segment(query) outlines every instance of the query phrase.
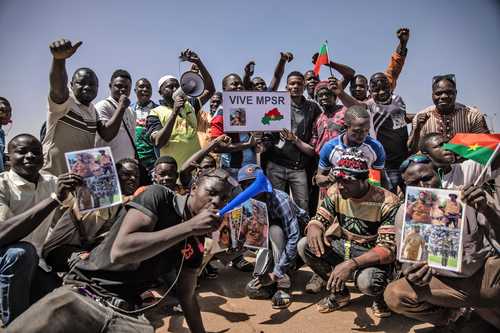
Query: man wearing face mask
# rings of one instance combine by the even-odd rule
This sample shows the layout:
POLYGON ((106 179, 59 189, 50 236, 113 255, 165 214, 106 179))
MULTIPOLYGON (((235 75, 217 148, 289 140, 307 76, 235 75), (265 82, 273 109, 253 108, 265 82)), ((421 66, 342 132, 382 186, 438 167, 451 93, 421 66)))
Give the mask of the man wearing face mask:
POLYGON ((135 158, 136 155, 135 150, 136 150, 134 141, 135 135, 136 114, 129 108, 130 102, 129 97, 132 83, 130 74, 122 68, 113 72, 109 83, 110 93, 110 97, 96 103, 95 107, 100 121, 109 121, 115 112, 122 113, 122 122, 116 136, 109 142, 98 136, 96 139, 96 147, 110 146, 115 162, 125 158, 135 158))
POLYGON ((151 99, 152 93, 152 86, 149 80, 145 78, 141 78, 136 82, 134 91, 135 91, 137 98, 137 102, 131 104, 130 107, 136 116, 135 137, 135 143, 140 164, 147 170, 150 171, 156 159, 156 156, 154 150, 154 146, 147 134, 146 127, 146 120, 151 110, 159 106, 151 99))
POLYGON ((218 211, 229 199, 233 189, 238 184, 225 171, 217 169, 200 176, 188 195, 178 195, 161 185, 153 185, 126 205, 127 210, 113 226, 105 240, 91 252, 88 258, 78 262, 71 272, 65 277, 65 285, 42 299, 9 326, 10 332, 52 332, 56 333, 69 332, 155 332, 152 324, 142 315, 143 311, 139 295, 150 287, 163 274, 173 270, 176 275, 176 293, 181 305, 190 330, 195 333, 205 332, 195 291, 197 274, 203 254, 196 237, 201 236, 216 230, 221 221, 218 211))
POLYGON ((201 95, 196 98, 189 98, 185 95, 181 94, 176 94, 174 101, 174 92, 181 87, 179 82, 174 76, 168 75, 164 76, 158 81, 159 93, 163 98, 160 102, 160 106, 152 110, 147 118, 146 125, 148 134, 155 147, 159 152, 160 156, 168 155, 173 157, 181 166, 187 158, 200 149, 200 144, 197 132, 198 126, 198 115, 202 107, 212 96, 215 92, 215 88, 210 74, 197 54, 188 49, 181 53, 180 59, 195 64, 204 80, 205 88, 201 95))

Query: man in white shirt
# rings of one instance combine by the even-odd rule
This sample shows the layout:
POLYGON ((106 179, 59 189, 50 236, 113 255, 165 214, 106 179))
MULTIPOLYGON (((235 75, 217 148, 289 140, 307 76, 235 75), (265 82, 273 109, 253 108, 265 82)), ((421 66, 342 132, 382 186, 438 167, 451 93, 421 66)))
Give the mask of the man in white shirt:
POLYGON ((109 85, 110 91, 110 96, 95 105, 99 120, 106 122, 110 120, 115 112, 123 113, 122 121, 117 134, 109 143, 98 135, 96 139, 96 147, 110 146, 115 162, 125 158, 136 158, 134 138, 135 138, 135 130, 136 114, 129 108, 130 102, 129 97, 131 89, 131 76, 127 71, 120 69, 113 72, 109 85))
POLYGON ((51 175, 39 173, 43 163, 42 145, 36 138, 28 134, 19 134, 9 142, 8 148, 11 164, 11 171, 0 173, 0 296, 1 320, 5 326, 28 308, 33 297, 33 292, 37 292, 48 287, 35 282, 35 276, 39 275, 38 260, 43 242, 47 236, 52 214, 66 198, 83 180, 75 174, 63 174, 57 178, 51 175), (37 287, 30 290, 33 283, 37 287))

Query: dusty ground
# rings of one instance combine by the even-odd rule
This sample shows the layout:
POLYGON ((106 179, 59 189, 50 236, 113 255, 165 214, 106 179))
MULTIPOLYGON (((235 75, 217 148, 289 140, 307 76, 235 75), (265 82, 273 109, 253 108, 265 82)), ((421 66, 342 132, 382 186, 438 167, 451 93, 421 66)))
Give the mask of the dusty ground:
MULTIPOLYGON (((395 333, 406 332, 427 333, 432 331, 431 325, 421 323, 396 315, 383 319, 379 319, 373 316, 370 309, 371 301, 368 297, 359 294, 353 289, 351 304, 337 312, 322 314, 316 311, 315 303, 326 294, 314 295, 303 293, 298 290, 305 285, 312 273, 304 269, 297 272, 294 284, 293 302, 287 310, 272 310, 270 300, 251 300, 243 294, 245 285, 250 279, 250 273, 242 273, 234 269, 219 267, 219 277, 214 280, 203 280, 199 292, 199 299, 205 326, 208 332, 239 332, 243 333, 263 332, 268 333, 279 332, 294 333, 311 332, 315 333, 326 332, 382 332, 395 333)), ((152 318, 157 328, 156 333, 174 332, 189 333, 183 315, 166 316, 159 308, 152 318)))

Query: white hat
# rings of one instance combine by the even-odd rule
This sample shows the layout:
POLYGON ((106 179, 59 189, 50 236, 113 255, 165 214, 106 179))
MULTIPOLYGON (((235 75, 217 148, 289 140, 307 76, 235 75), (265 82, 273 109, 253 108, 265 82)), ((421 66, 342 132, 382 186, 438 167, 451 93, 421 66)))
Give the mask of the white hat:
POLYGON ((158 88, 160 89, 163 83, 168 80, 171 79, 177 79, 174 76, 170 75, 166 75, 162 77, 161 77, 158 82, 158 88))

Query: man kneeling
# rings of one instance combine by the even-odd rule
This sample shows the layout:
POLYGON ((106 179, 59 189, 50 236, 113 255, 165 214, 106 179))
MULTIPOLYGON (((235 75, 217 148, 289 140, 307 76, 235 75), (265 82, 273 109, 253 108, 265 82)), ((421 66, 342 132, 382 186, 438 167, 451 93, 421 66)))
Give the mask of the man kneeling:
POLYGON ((177 293, 189 327, 192 332, 205 332, 198 303, 195 294, 197 271, 201 263, 203 250, 197 237, 215 230, 220 222, 217 210, 223 206, 231 194, 234 180, 223 170, 217 169, 200 176, 188 195, 181 196, 160 185, 152 185, 144 192, 126 205, 127 210, 113 226, 105 240, 91 252, 88 258, 77 263, 65 278, 65 285, 59 288, 36 303, 8 326, 9 332, 73 332, 154 332, 153 326, 142 315, 144 308, 140 308, 140 300, 139 295, 150 287, 160 275, 172 270, 177 270, 177 293))
POLYGON ((394 221, 399 206, 398 197, 383 188, 373 186, 368 183, 368 165, 366 159, 357 150, 351 150, 342 155, 337 165, 331 172, 336 184, 330 188, 316 215, 308 224, 306 230, 306 237, 299 242, 298 251, 304 262, 310 266, 312 270, 326 281, 331 294, 318 302, 318 310, 323 313, 334 311, 348 304, 350 299, 350 294, 345 284, 352 277, 360 291, 364 294, 375 297, 372 308, 375 316, 386 317, 391 314, 383 301, 383 293, 389 277, 395 257, 395 234, 394 221))

